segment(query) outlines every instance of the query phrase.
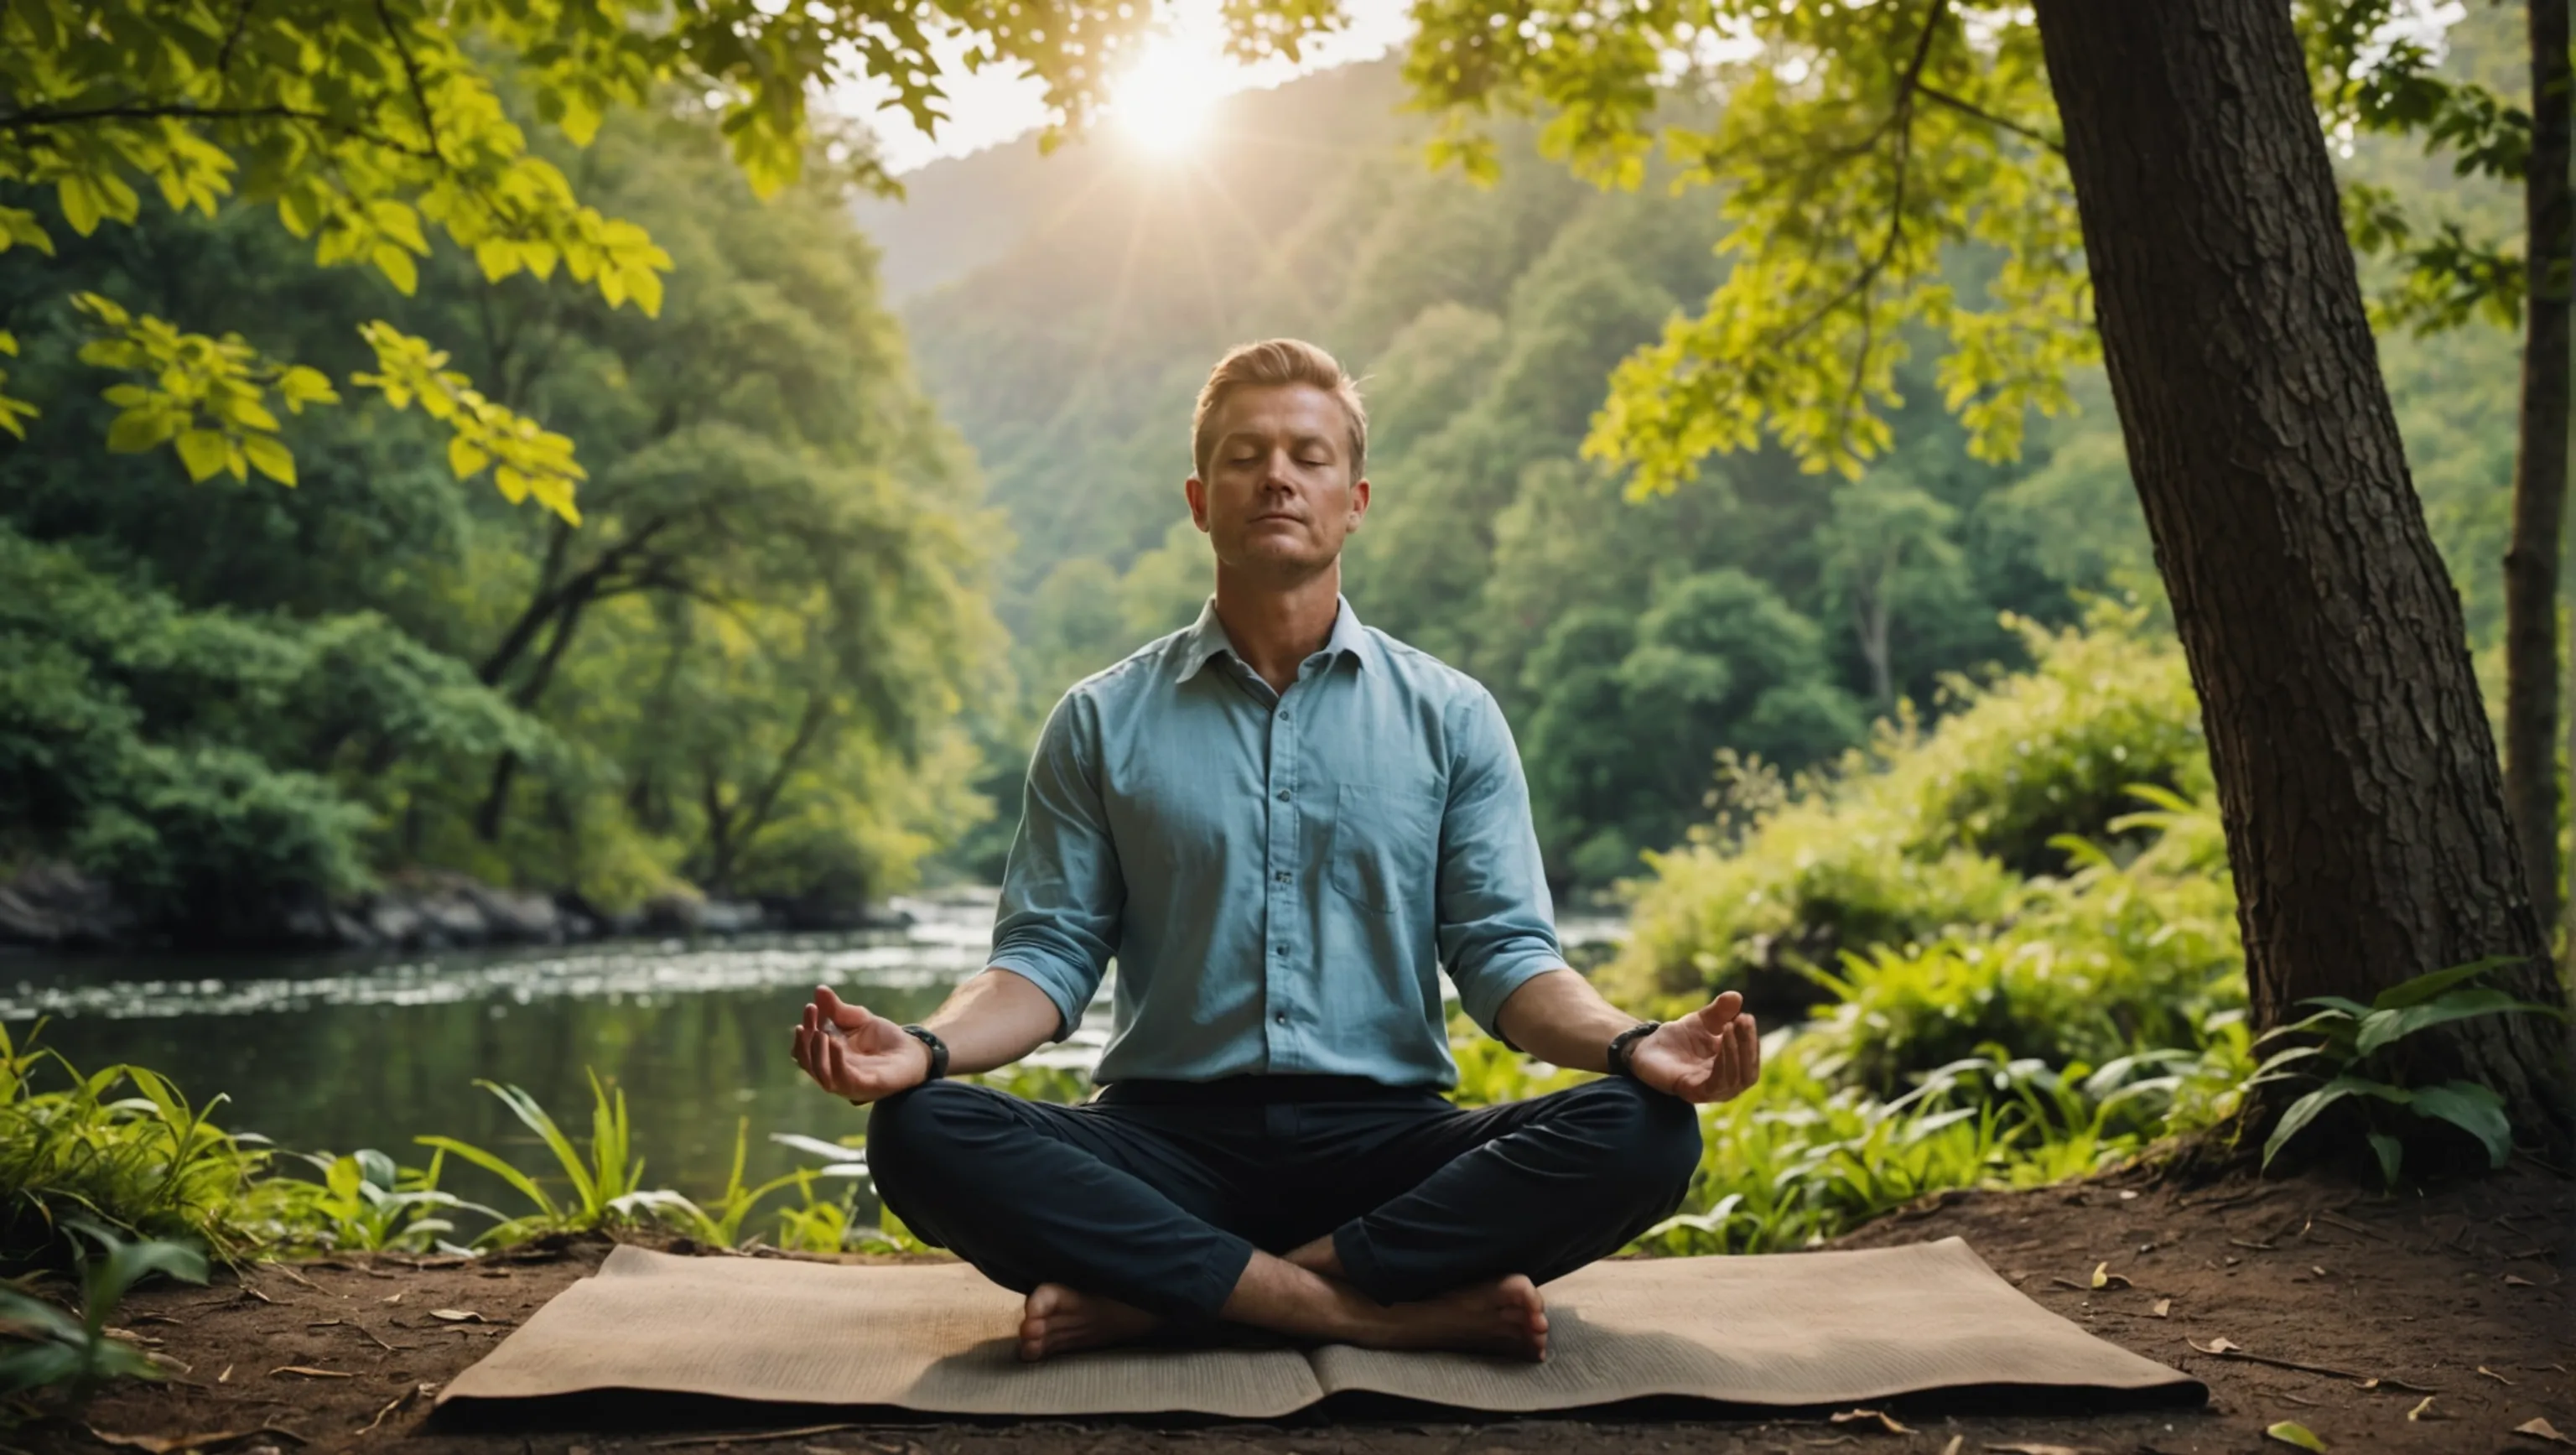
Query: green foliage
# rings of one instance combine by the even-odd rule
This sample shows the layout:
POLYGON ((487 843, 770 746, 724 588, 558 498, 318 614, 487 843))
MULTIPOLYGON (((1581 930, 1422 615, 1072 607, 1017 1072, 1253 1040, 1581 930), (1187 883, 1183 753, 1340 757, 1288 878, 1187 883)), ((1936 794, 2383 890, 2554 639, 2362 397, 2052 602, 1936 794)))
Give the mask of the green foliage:
MULTIPOLYGON (((1908 396, 1899 369, 1927 343, 1943 349, 1930 382, 1982 460, 2015 459, 2030 412, 2057 416, 2072 405, 2067 376, 2097 358, 2078 220, 2032 11, 1965 10, 1941 0, 1870 6, 1781 6, 1762 0, 1702 0, 1619 12, 1444 1, 1422 7, 1404 72, 1418 102, 1445 122, 1432 155, 1490 177, 1499 156, 1485 125, 1496 115, 1540 118, 1539 150, 1604 185, 1638 187, 1658 146, 1680 168, 1678 186, 1711 188, 1725 199, 1716 244, 1732 265, 1696 315, 1678 318, 1620 365, 1587 447, 1594 456, 1633 469, 1637 491, 1665 491, 1691 478, 1705 456, 1776 441, 1809 468, 1853 475, 1896 442, 1887 414, 1908 396), (1994 260, 1982 287, 1960 288, 1949 266, 1963 252, 1994 260), (1691 102, 1717 105, 1715 125, 1702 125, 1691 102)), ((2485 180, 2517 177, 2529 144, 2530 114, 2499 91, 2441 69, 2422 16, 2388 0, 2323 0, 2294 7, 2327 130, 2413 136, 2451 153, 2456 173, 2485 180)), ((2389 191, 2365 186, 2347 197, 2356 243, 2395 264, 2384 317, 2438 329, 2478 312, 2512 318, 2522 267, 2511 251, 2474 241, 2457 214, 2430 223, 2389 191)))
POLYGON ((0 1346, 0 1398, 57 1389, 64 1405, 76 1409, 106 1380, 122 1376, 160 1378, 164 1371, 149 1353, 114 1336, 106 1325, 116 1306, 134 1285, 155 1273, 188 1282, 204 1284, 207 1274, 205 1255, 192 1246, 155 1239, 129 1241, 93 1222, 73 1220, 66 1227, 73 1233, 80 1307, 76 1318, 49 1301, 0 1284, 0 1324, 8 1325, 12 1338, 0 1346))
POLYGON ((0 826, 13 849, 56 852, 113 883, 145 923, 217 931, 279 898, 351 892, 369 882, 365 837, 376 817, 351 791, 304 766, 343 743, 424 756, 547 749, 543 732, 474 679, 470 671, 369 612, 302 621, 258 613, 188 610, 166 593, 94 566, 69 547, 36 545, 0 522, 0 826))
MULTIPOLYGON (((1756 976, 1778 990, 1787 976, 1841 962, 1853 984, 1893 985, 2055 974, 2058 963, 2107 965, 2141 953, 2157 968, 2092 971, 2156 995, 2221 974, 2234 950, 2231 902, 2207 827, 2176 839, 2173 821, 2119 814, 2135 784, 2182 785, 2207 795, 2194 700, 2178 651, 2146 634, 2143 612, 2099 606, 2088 628, 2025 632, 2035 667, 1981 687, 1954 681, 1948 715, 1927 731, 1903 715, 1833 773, 1785 786, 1758 765, 1738 765, 1719 820, 1683 849, 1648 856, 1654 874, 1634 888, 1633 936, 1602 976, 1616 992, 1646 1004, 1673 1006, 1756 976), (2084 847, 2081 836, 2157 834, 2158 854, 2125 864, 2084 847), (2022 875, 2050 868, 2073 872, 2026 882, 2022 875)), ((2191 811, 2183 801, 2166 798, 2165 811, 2191 811)))
POLYGON ((991 811, 968 787, 979 764, 958 717, 988 686, 996 639, 982 596, 983 529, 965 460, 920 399, 841 191, 818 180, 757 202, 697 106, 605 123, 583 161, 586 192, 651 224, 680 265, 659 321, 433 257, 422 262, 404 328, 479 341, 450 362, 358 323, 375 303, 237 218, 139 221, 157 265, 116 282, 123 334, 50 301, 71 284, 123 268, 122 250, 66 234, 61 256, 0 286, 59 427, 147 440, 194 430, 254 475, 299 370, 225 343, 197 351, 141 320, 187 314, 337 373, 371 364, 410 405, 451 416, 448 443, 373 399, 294 428, 296 492, 189 489, 178 473, 97 460, 48 436, 0 463, 0 857, 61 858, 109 878, 152 928, 195 940, 274 939, 384 872, 425 863, 628 908, 658 893, 820 896, 842 904, 902 886, 917 861, 991 811), (141 396, 92 399, 78 359, 108 348, 194 402, 184 420, 141 396), (456 470, 494 470, 504 494, 556 492, 548 476, 588 472, 580 497, 540 521, 453 489, 456 470), (483 406, 542 407, 562 433, 522 431, 483 406))
MULTIPOLYGON (((573 146, 589 146, 610 113, 687 96, 710 110, 713 131, 757 191, 768 196, 798 178, 813 151, 846 179, 891 189, 891 178, 845 137, 819 147, 806 107, 809 91, 869 80, 926 129, 939 120, 946 57, 1033 71, 1059 118, 1079 124, 1151 15, 1147 8, 1070 3, 924 13, 864 0, 785 7, 735 0, 671 10, 645 3, 502 5, 485 0, 299 0, 246 8, 210 0, 40 0, 0 15, 0 88, 9 112, 0 139, 0 183, 51 193, 61 227, 85 239, 105 224, 136 225, 147 186, 173 210, 212 217, 228 198, 271 209, 288 234, 312 241, 315 266, 363 265, 407 298, 417 292, 436 230, 490 283, 564 273, 607 305, 658 314, 672 258, 643 227, 590 206, 512 112, 518 95, 573 146)), ((264 407, 250 346, 143 317, 113 324, 120 367, 140 367, 156 345, 170 366, 117 386, 127 421, 116 448, 172 442, 192 479, 253 468, 291 485, 295 466, 264 407)), ((573 521, 570 442, 440 368, 441 350, 379 318, 364 325, 378 368, 349 378, 399 408, 416 399, 452 428, 451 459, 460 478, 497 458, 496 483, 513 502, 529 496, 573 521)), ((1245 43, 1286 50, 1332 18, 1306 6, 1237 15, 1245 43)), ((0 206, 0 247, 54 251, 55 233, 34 210, 0 206)), ((332 393, 310 369, 286 372, 289 402, 323 403, 332 393)), ((34 405, 3 399, 0 426, 21 434, 34 405)))
POLYGON ((2494 1167, 2502 1167, 2511 1153, 2511 1128, 2501 1096, 2482 1082, 2456 1078, 2429 1085, 2405 1085, 2393 1053, 2398 1041, 2433 1026, 2487 1015, 2532 1014, 2564 1022, 2563 1008, 2519 1000, 2505 991, 2474 983, 2483 975, 2520 962, 2503 957, 2435 971, 2386 989, 2367 1005, 2339 996, 2312 997, 2299 1003, 2320 1008, 2301 1019, 2268 1032, 2260 1040, 2315 1037, 2267 1056, 2252 1084, 2298 1079, 2322 1082, 2284 1108, 2263 1148, 2265 1168, 2316 1119, 2340 1103, 2362 1108, 2368 1142, 2389 1185, 2397 1184, 2407 1140, 2390 1129, 2397 1108, 2419 1122, 2447 1123, 2477 1139, 2494 1167))
POLYGON ((477 1079, 476 1084, 493 1094, 536 1137, 555 1162, 550 1172, 532 1174, 495 1153, 442 1134, 416 1138, 423 1145, 496 1175, 535 1206, 533 1212, 488 1227, 476 1240, 479 1245, 504 1245, 545 1233, 593 1229, 672 1208, 685 1200, 668 1191, 643 1187, 643 1159, 632 1152, 632 1134, 623 1089, 612 1091, 590 1074, 593 1098, 590 1141, 586 1153, 530 1095, 519 1088, 477 1079), (539 1178, 559 1175, 569 1188, 568 1195, 558 1199, 539 1178))
POLYGON ((151 1240, 187 1238, 233 1258, 249 1244, 239 1220, 240 1200, 269 1155, 225 1133, 209 1119, 224 1097, 197 1108, 162 1076, 140 1066, 115 1065, 84 1075, 47 1048, 16 1044, 0 1026, 0 1270, 72 1266, 87 1255, 72 1230, 85 1222, 151 1240), (55 1077, 64 1084, 41 1090, 39 1081, 55 1077))
POLYGON ((428 1251, 442 1235, 457 1231, 448 1210, 474 1211, 499 1220, 501 1216, 440 1189, 444 1152, 434 1153, 426 1169, 401 1169, 387 1153, 365 1148, 353 1154, 293 1153, 323 1174, 319 1181, 281 1176, 265 1177, 254 1185, 247 1199, 254 1225, 262 1228, 275 1246, 322 1251, 428 1251))

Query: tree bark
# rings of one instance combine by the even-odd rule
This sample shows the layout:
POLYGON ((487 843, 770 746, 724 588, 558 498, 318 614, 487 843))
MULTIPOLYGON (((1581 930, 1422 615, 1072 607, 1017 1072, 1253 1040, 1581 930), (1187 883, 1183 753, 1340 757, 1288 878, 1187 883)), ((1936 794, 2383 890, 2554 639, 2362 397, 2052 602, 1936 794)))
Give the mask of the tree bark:
MULTIPOLYGON (((2199 697, 2238 893, 2254 1020, 2265 1029, 2295 1018, 2301 998, 2334 993, 2363 999, 2418 974, 2496 954, 2523 960, 2498 981, 2532 1000, 2562 1001, 2506 817, 2494 743, 2471 669, 2459 603, 2421 515, 2382 378, 2288 6, 2240 0, 2039 0, 2037 12, 2079 206, 2105 359, 2136 484, 2199 697)), ((2501 1091, 2523 1133, 2554 1153, 2572 1141, 2565 1039, 2531 1016, 2486 1016, 2424 1031, 2399 1043, 2408 1080, 2474 1076, 2501 1091)))
POLYGON ((2571 247, 2570 147, 2571 131, 2569 0, 2527 0, 2534 125, 2525 175, 2526 321, 2511 543, 2505 559, 2507 705, 2505 716, 2507 801, 2535 905, 2545 925, 2555 919, 2558 878, 2557 713, 2560 699, 2558 587, 2569 453, 2570 310, 2567 273, 2571 247))

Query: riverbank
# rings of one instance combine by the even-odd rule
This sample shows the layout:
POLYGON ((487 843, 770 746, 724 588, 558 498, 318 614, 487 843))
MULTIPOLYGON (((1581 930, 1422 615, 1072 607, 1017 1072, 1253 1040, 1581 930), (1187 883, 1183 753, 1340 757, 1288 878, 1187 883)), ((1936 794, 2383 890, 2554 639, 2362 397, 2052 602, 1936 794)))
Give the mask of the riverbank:
MULTIPOLYGON (((2177 1190, 2128 1177, 2023 1192, 1950 1194, 1865 1226, 1834 1246, 1867 1247, 1960 1236, 2025 1293, 2103 1338, 2186 1370, 2212 1389, 2207 1409, 2099 1416, 1955 1413, 1975 1402, 1892 1404, 1900 1434, 1874 1422, 1831 1423, 1832 1410, 1752 1421, 1224 1424, 1167 1430, 1137 1423, 841 1422, 833 1411, 791 1411, 733 1442, 747 1449, 883 1455, 1265 1455, 1330 1447, 1344 1455, 1532 1455, 1557 1450, 1747 1452, 1829 1446, 1911 1452, 2025 1450, 2192 1452, 2266 1449, 2265 1428, 2297 1420, 2335 1449, 2441 1452, 2551 1449, 2512 1432, 2535 1417, 2576 1432, 2576 1378, 2569 1375, 2565 1267, 2576 1246, 2576 1183, 2520 1167, 2491 1179, 2399 1200, 2316 1179, 2177 1190), (2102 1264, 2120 1281, 2096 1291, 2091 1274, 2102 1264), (2218 1353, 2223 1341, 2269 1363, 2218 1353)), ((674 1443, 673 1421, 618 1421, 612 1407, 537 1427, 474 1431, 429 1416, 426 1399, 555 1294, 595 1269, 609 1244, 590 1238, 472 1260, 357 1257, 254 1267, 211 1288, 165 1287, 138 1294, 117 1315, 122 1327, 177 1364, 170 1383, 114 1387, 81 1417, 20 1433, 28 1448, 81 1452, 272 1447, 316 1451, 396 1448, 422 1455, 637 1455, 674 1443), (183 1443, 219 1431, 244 1432, 227 1441, 183 1443)), ((700 1434, 746 1427, 714 1410, 697 1425, 700 1434)))
POLYGON ((743 899, 665 893, 631 909, 607 910, 571 893, 506 889, 451 871, 411 870, 392 875, 368 894, 337 902, 306 895, 233 906, 222 921, 174 927, 149 925, 106 883, 63 864, 38 861, 0 879, 0 946, 63 951, 176 949, 429 951, 489 946, 566 944, 638 936, 723 936, 770 932, 821 932, 903 928, 910 917, 860 899, 831 895, 743 899))

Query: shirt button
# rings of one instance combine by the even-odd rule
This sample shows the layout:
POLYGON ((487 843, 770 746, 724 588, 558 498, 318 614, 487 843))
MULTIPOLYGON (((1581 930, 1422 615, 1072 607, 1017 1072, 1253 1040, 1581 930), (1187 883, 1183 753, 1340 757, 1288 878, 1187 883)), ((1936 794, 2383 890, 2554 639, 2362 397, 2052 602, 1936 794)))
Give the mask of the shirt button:
POLYGON ((1282 789, 1276 793, 1276 798, 1282 802, 1288 802, 1291 798, 1291 793, 1287 790, 1282 789))
POLYGON ((1288 954, 1288 947, 1283 944, 1274 946, 1274 955, 1283 958, 1288 954))
POLYGON ((1292 876, 1288 871, 1279 871, 1274 876, 1275 882, 1282 885, 1290 884, 1292 876))
POLYGON ((1276 1014, 1274 1018, 1277 1024, 1285 1025, 1289 1022, 1290 1018, 1289 1014, 1283 1011, 1276 1014))

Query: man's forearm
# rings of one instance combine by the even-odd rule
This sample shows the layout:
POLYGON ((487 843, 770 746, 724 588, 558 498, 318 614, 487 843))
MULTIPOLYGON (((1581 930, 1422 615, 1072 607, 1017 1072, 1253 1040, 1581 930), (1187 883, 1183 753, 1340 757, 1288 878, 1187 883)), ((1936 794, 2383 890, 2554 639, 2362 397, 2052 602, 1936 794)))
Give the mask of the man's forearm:
POLYGON ((1607 1048, 1610 1040, 1640 1019, 1612 1006, 1582 975, 1568 967, 1533 977, 1513 991, 1496 1014, 1496 1023, 1510 1042, 1540 1060, 1568 1069, 1599 1072, 1607 1069, 1607 1048))
POLYGON ((949 1073, 966 1074, 992 1070, 1016 1062, 1054 1037, 1062 1020, 1054 1001, 1033 982, 1007 969, 988 968, 961 985, 923 1024, 949 1046, 949 1073))

